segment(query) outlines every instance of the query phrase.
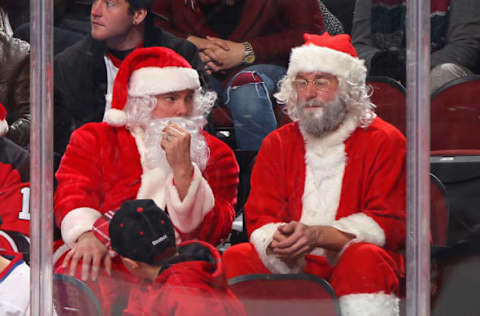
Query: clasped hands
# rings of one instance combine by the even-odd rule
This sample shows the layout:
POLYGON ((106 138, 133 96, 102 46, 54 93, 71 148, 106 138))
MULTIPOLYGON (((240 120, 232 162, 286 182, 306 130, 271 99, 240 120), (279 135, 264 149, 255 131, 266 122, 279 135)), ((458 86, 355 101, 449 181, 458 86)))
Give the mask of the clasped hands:
POLYGON ((273 239, 267 249, 267 254, 275 255, 278 258, 283 261, 289 266, 294 266, 297 261, 317 247, 323 248, 332 251, 340 251, 346 243, 353 239, 355 236, 338 230, 331 226, 320 225, 310 226, 294 221, 292 221, 284 225, 279 226, 274 234, 273 239))
POLYGON ((244 44, 209 36, 204 38, 193 36, 189 36, 187 39, 198 47, 200 57, 205 64, 205 71, 209 74, 226 70, 242 64, 245 51, 244 44))

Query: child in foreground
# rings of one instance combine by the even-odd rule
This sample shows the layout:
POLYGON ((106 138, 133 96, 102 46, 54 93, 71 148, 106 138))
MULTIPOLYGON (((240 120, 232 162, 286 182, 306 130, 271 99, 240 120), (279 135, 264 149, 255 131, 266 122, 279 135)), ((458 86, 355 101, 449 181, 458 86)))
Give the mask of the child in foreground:
POLYGON ((180 315, 184 316, 193 315, 199 316, 204 315, 245 315, 243 308, 237 299, 228 288, 219 251, 209 244, 199 241, 189 241, 183 242, 176 246, 174 229, 168 215, 151 200, 131 200, 122 204, 109 223, 109 231, 111 247, 120 257, 126 268, 139 279, 139 283, 131 290, 128 305, 123 315, 180 315))

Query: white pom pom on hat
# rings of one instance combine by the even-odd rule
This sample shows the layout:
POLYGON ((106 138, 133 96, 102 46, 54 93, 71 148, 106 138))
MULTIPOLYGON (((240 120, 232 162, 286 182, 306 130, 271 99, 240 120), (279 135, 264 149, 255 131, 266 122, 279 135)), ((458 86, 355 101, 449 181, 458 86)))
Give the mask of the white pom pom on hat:
POLYGON ((123 126, 126 122, 126 115, 123 110, 127 102, 128 96, 140 96, 155 95, 188 89, 196 89, 200 88, 200 81, 197 71, 181 56, 171 49, 163 47, 136 48, 132 53, 127 56, 120 66, 114 82, 112 101, 112 108, 106 112, 104 121, 113 126, 123 126))

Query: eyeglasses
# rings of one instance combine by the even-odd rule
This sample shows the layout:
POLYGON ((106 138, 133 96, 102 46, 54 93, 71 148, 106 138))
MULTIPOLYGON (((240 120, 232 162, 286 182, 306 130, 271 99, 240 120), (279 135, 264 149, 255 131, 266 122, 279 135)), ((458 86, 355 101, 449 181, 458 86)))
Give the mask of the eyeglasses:
POLYGON ((299 79, 297 79, 293 80, 293 84, 297 90, 305 90, 308 86, 311 82, 316 90, 321 90, 326 88, 333 84, 334 80, 330 78, 321 77, 323 78, 318 78, 313 80, 299 79))

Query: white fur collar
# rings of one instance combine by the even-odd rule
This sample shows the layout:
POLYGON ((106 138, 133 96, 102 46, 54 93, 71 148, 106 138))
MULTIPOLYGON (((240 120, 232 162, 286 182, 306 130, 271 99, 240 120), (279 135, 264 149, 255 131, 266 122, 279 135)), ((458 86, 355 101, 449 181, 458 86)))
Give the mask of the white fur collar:
MULTIPOLYGON (((347 115, 344 121, 337 130, 327 134, 323 137, 314 137, 302 130, 301 131, 305 141, 305 165, 306 169, 304 191, 302 202, 303 207, 300 222, 309 225, 331 225, 335 220, 340 198, 343 177, 347 158, 345 152, 345 147, 344 142, 351 134, 357 126, 357 121, 353 115, 347 115)), ((319 249, 313 252, 318 255, 323 255, 323 249, 319 249)))

